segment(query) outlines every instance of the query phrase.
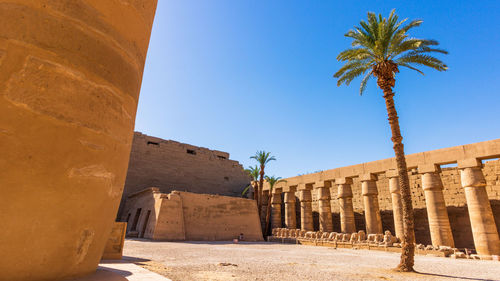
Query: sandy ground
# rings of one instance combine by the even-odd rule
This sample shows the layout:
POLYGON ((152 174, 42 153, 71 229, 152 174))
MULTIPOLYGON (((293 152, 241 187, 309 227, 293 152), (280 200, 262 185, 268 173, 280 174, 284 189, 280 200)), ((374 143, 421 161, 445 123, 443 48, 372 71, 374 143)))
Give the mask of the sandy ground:
POLYGON ((425 256, 416 256, 416 263, 415 268, 419 273, 398 273, 391 270, 398 264, 399 254, 376 251, 343 249, 335 249, 326 247, 268 243, 245 243, 235 244, 227 242, 156 242, 135 239, 125 241, 124 258, 135 262, 145 268, 165 276, 173 280, 266 280, 274 281, 283 280, 500 280, 500 262, 496 261, 462 260, 425 256))

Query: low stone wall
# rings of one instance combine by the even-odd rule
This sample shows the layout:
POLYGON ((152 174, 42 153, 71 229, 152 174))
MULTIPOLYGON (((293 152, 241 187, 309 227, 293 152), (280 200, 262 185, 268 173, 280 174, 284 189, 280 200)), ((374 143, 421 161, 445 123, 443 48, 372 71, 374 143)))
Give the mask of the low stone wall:
POLYGON ((181 240, 196 241, 225 241, 238 238, 241 233, 246 241, 259 241, 263 240, 255 201, 242 198, 174 191, 169 194, 160 193, 158 188, 149 188, 131 195, 125 204, 123 220, 130 222, 127 231, 127 236, 148 238, 156 240, 164 240, 177 241, 181 240))

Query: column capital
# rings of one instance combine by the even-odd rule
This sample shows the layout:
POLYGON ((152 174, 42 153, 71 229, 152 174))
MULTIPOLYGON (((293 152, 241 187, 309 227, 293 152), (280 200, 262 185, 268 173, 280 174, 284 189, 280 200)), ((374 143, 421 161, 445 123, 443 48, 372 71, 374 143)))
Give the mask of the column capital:
POLYGON ((386 177, 388 178, 392 178, 399 177, 399 171, 396 169, 390 169, 386 171, 386 177))
POLYGON ((476 158, 470 158, 468 159, 458 160, 457 163, 459 165, 457 165, 459 169, 482 167, 482 161, 476 158))
POLYGON ((296 185, 286 186, 286 184, 283 188, 283 192, 282 190, 283 193, 295 192, 297 191, 297 187, 296 185))
POLYGON ((370 173, 364 173, 366 174, 361 174, 359 177, 361 182, 366 181, 376 181, 378 178, 376 174, 370 173))
POLYGON ((353 182, 352 178, 342 177, 344 178, 339 178, 335 179, 335 184, 340 185, 349 184, 349 185, 353 183, 353 182))
POLYGON ((330 188, 328 187, 321 187, 317 189, 318 195, 318 200, 330 200, 330 188))
POLYGON ((362 194, 363 196, 372 195, 377 195, 378 193, 377 184, 376 186, 376 181, 372 180, 365 180, 367 181, 362 181, 362 194))
POLYGON ((311 190, 309 189, 303 189, 299 191, 299 198, 301 202, 310 201, 312 201, 312 197, 311 190))
POLYGON ((482 187, 486 186, 486 181, 484 177, 484 175, 482 171, 479 167, 465 167, 460 170, 460 175, 462 187, 482 187))
POLYGON ((352 190, 350 184, 339 184, 338 187, 338 192, 337 197, 340 198, 351 198, 353 197, 352 190))
POLYGON ((432 163, 428 163, 430 164, 421 164, 417 166, 418 173, 422 174, 429 173, 437 173, 441 172, 441 169, 439 165, 432 163))
POLYGON ((435 172, 425 172, 422 176, 421 180, 422 182, 422 189, 425 190, 442 190, 443 186, 441 178, 439 174, 435 172))
POLYGON ((296 198, 294 193, 290 192, 285 192, 284 195, 284 202, 287 203, 292 203, 296 202, 296 198))

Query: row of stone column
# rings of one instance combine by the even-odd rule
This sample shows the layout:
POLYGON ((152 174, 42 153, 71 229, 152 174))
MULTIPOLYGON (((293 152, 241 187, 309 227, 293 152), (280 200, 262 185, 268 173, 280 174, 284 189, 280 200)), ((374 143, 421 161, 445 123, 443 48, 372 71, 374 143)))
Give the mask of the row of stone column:
MULTIPOLYGON (((464 187, 476 251, 483 256, 500 255, 500 241, 493 214, 486 190, 486 183, 481 168, 481 162, 475 159, 459 161, 459 166, 462 185, 464 187)), ((418 165, 418 171, 422 176, 422 186, 425 197, 431 238, 433 246, 447 246, 454 247, 454 241, 443 193, 443 186, 440 176, 440 166, 432 164, 418 165)), ((352 185, 352 178, 338 178, 338 179, 313 183, 318 195, 319 219, 320 230, 326 232, 333 232, 330 189, 336 186, 338 202, 340 207, 340 224, 342 233, 351 233, 356 232, 354 216, 352 185)), ((364 174, 359 176, 361 183, 367 234, 382 234, 383 232, 378 199, 377 178, 376 174, 364 174)), ((396 237, 403 239, 403 222, 401 196, 397 170, 388 170, 385 175, 389 180, 389 188, 391 195, 396 237)), ((313 184, 305 184, 298 187, 301 212, 301 230, 313 231, 312 196, 313 184)), ((296 228, 296 203, 295 192, 297 187, 289 187, 284 193, 285 215, 285 227, 292 229, 296 228)), ((281 228, 281 197, 279 189, 274 192, 272 199, 272 228, 281 228)))

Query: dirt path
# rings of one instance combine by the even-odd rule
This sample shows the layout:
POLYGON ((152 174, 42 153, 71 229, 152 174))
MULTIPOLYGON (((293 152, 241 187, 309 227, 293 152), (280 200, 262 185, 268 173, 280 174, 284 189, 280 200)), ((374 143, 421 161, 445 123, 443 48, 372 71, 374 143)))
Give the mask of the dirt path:
POLYGON ((223 242, 154 242, 143 240, 127 240, 125 244, 124 255, 128 259, 135 259, 138 264, 150 270, 161 274, 175 281, 180 280, 267 280, 271 281, 292 280, 500 280, 500 261, 455 260, 444 258, 421 256, 417 256, 415 269, 420 273, 403 274, 394 272, 390 269, 396 266, 399 260, 399 254, 376 251, 344 249, 337 249, 322 247, 265 243, 245 243, 235 244, 223 242))

